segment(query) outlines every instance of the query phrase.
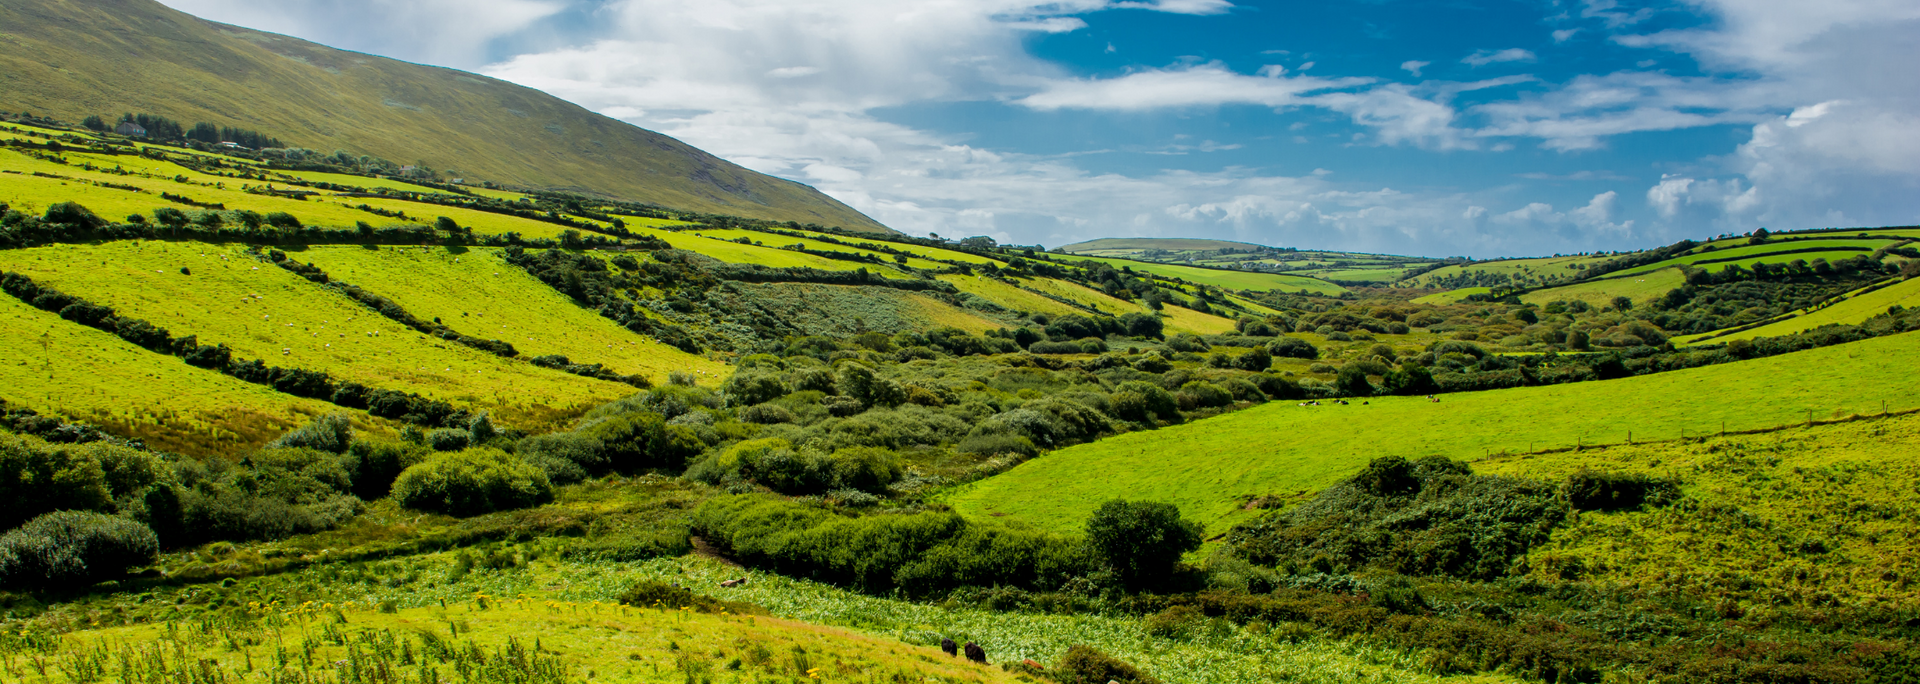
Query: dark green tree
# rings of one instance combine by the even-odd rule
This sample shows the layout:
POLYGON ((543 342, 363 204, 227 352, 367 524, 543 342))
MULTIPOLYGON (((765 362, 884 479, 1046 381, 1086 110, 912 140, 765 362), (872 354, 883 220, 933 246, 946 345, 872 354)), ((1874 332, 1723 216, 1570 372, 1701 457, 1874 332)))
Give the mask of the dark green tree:
POLYGON ((1133 502, 1117 499, 1102 504, 1089 519, 1086 530, 1086 542, 1094 553, 1127 589, 1136 591, 1158 587, 1171 577, 1183 555, 1200 547, 1203 541, 1203 530, 1199 524, 1182 518, 1175 505, 1158 502, 1133 502))

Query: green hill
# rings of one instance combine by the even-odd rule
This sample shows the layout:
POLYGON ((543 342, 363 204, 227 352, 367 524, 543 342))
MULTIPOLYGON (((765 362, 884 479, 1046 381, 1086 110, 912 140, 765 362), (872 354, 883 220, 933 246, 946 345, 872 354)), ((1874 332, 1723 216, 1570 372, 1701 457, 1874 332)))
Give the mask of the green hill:
POLYGON ((1448 395, 1438 404, 1421 397, 1379 397, 1350 405, 1302 406, 1280 401, 1210 420, 1123 435, 1054 452, 950 495, 954 508, 970 516, 1002 516, 1052 530, 1075 530, 1104 501, 1122 497, 1172 502, 1219 534, 1252 516, 1246 503, 1264 495, 1287 498, 1314 492, 1350 474, 1371 459, 1394 454, 1411 458, 1436 454, 1466 460, 1497 453, 1680 438, 1731 430, 1764 428, 1803 420, 1880 412, 1883 399, 1902 409, 1915 408, 1907 368, 1920 361, 1920 333, 1909 333, 1764 359, 1615 380, 1448 395))
POLYGON ((0 42, 0 109, 29 112, 74 122, 93 114, 112 119, 125 112, 151 113, 175 120, 249 129, 325 154, 337 149, 430 167, 477 184, 483 180, 514 187, 570 190, 686 210, 836 226, 854 230, 887 231, 877 222, 805 185, 752 172, 673 139, 592 112, 544 93, 479 75, 337 50, 300 40, 202 20, 147 0, 26 0, 0 5, 6 40, 0 42))
POLYGON ((1263 245, 1233 241, 1187 238, 1102 238, 1058 247, 1058 251, 1077 254, 1094 254, 1105 252, 1158 250, 1179 251, 1192 250, 1205 251, 1215 251, 1223 249, 1256 250, 1269 248, 1263 245))

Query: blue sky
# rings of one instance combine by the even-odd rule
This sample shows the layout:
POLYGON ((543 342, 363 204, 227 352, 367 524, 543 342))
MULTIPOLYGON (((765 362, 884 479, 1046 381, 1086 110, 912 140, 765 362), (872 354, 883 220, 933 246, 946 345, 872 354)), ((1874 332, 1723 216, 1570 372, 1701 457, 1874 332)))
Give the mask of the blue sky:
POLYGON ((164 0, 194 14, 377 54, 477 71, 544 90, 617 118, 667 133, 754 169, 809 183, 902 231, 1055 245, 1103 236, 1200 236, 1298 247, 1481 257, 1638 248, 1732 231, 1920 223, 1920 47, 1920 3, 1904 0, 1481 1, 979 0, 784 0, 339 0, 164 0))

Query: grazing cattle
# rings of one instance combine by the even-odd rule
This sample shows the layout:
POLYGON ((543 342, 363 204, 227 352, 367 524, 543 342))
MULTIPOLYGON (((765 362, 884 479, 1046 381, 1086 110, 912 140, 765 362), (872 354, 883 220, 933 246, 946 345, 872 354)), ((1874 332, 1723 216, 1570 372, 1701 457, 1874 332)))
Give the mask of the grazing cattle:
POLYGON ((950 656, 956 655, 958 650, 957 644, 949 638, 943 638, 940 644, 941 650, 950 656))
POLYGON ((985 653, 983 648, 973 642, 969 642, 964 645, 965 656, 969 660, 983 664, 987 662, 985 653))

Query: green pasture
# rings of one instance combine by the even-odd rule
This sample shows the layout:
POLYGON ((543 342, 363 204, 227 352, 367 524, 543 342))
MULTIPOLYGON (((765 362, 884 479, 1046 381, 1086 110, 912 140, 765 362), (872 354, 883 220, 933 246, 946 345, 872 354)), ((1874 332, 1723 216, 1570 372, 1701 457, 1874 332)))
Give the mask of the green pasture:
POLYGON ((1019 286, 1065 299, 1096 310, 1107 315, 1117 316, 1145 310, 1144 306, 1116 298, 1101 291, 1068 281, 1050 278, 1027 277, 1013 279, 1019 286))
POLYGON ((1572 278, 1582 272, 1581 267, 1604 262, 1616 257, 1604 255, 1589 256, 1572 256, 1519 259, 1507 259, 1446 266, 1405 281, 1412 288, 1432 287, 1442 279, 1468 273, 1506 274, 1516 278, 1532 276, 1548 279, 1572 278))
POLYGON ((1613 297, 1626 296, 1637 305, 1645 305, 1663 296, 1669 291, 1685 285, 1685 278, 1678 267, 1667 267, 1657 270, 1630 275, 1612 276, 1533 291, 1521 296, 1521 301, 1532 304, 1542 305, 1554 301, 1584 301, 1597 307, 1610 306, 1613 297))
POLYGON ((1830 261, 1868 254, 1875 249, 1892 244, 1892 241, 1881 239, 1834 238, 1777 240, 1758 245, 1723 246, 1706 252, 1698 248, 1686 254, 1664 261, 1618 272, 1606 277, 1630 276, 1679 265, 1692 265, 1702 261, 1739 258, 1736 261, 1700 264, 1701 268, 1711 271, 1718 271, 1733 263, 1749 269, 1755 263, 1785 263, 1798 259, 1810 262, 1817 258, 1824 258, 1830 261), (1854 250, 1831 249, 1827 251, 1809 252, 1800 250, 1847 247, 1862 248, 1854 250))
MULTIPOLYGON (((68 153, 69 166, 29 157, 12 150, 0 150, 0 170, 23 172, 0 174, 0 201, 24 211, 42 211, 54 202, 75 201, 109 220, 121 220, 131 214, 151 215, 156 208, 171 207, 191 213, 199 209, 160 198, 161 192, 182 195, 199 202, 223 204, 229 210, 249 209, 260 213, 285 212, 298 218, 306 225, 340 228, 363 222, 379 227, 408 224, 429 224, 442 215, 481 234, 518 233, 527 238, 558 237, 566 227, 502 214, 384 198, 344 198, 323 194, 308 200, 245 193, 242 186, 252 182, 201 174, 168 162, 160 162, 138 157, 113 157, 68 153), (136 176, 88 171, 76 165, 84 159, 106 169, 118 165, 136 176), (408 215, 408 221, 385 217, 352 208, 360 204, 408 215), (94 182, 139 187, 139 192, 101 186, 94 182), (31 176, 34 171, 65 176, 74 180, 31 176), (193 182, 181 183, 174 180, 175 175, 189 177, 193 182)), ((347 179, 370 180, 345 175, 347 179)))
POLYGON ((869 242, 886 245, 919 257, 974 264, 1003 264, 1002 260, 967 252, 931 247, 905 242, 892 242, 879 235, 867 236, 855 236, 837 235, 813 231, 788 229, 788 232, 797 232, 803 235, 818 238, 827 238, 854 243, 869 242))
MULTIPOLYGON (((729 241, 736 240, 743 237, 771 248, 783 248, 796 244, 804 245, 806 250, 842 253, 877 257, 889 264, 895 263, 891 254, 834 244, 812 239, 798 238, 758 231, 735 229, 718 229, 702 227, 686 231, 695 235, 729 241)), ((944 269, 947 265, 920 258, 910 257, 905 265, 920 269, 944 269)))
POLYGON ((1893 306, 1909 308, 1920 307, 1920 279, 1910 279, 1864 294, 1850 296, 1844 300, 1813 311, 1799 310, 1790 318, 1748 330, 1721 336, 1711 333, 1675 339, 1676 346, 1703 343, 1722 343, 1735 340, 1785 336, 1828 325, 1843 324, 1858 324, 1874 316, 1885 313, 1893 306))
POLYGON ((936 277, 942 281, 951 283, 963 293, 978 296, 1013 311, 1023 311, 1033 313, 1043 313, 1053 316, 1084 314, 1083 310, 1060 302, 1029 290, 1000 281, 976 275, 944 274, 936 277))
MULTIPOLYGON (((11 407, 23 407, 93 423, 125 437, 143 440, 155 448, 190 454, 225 453, 257 447, 317 415, 341 409, 320 401, 297 398, 214 372, 190 366, 179 359, 145 350, 108 333, 62 320, 58 315, 36 309, 11 297, 0 296, 0 348, 8 361, 0 363, 0 397, 11 407)), ((356 422, 384 423, 361 415, 356 422)))
POLYGON ((701 231, 676 232, 645 227, 633 228, 634 234, 649 235, 666 240, 674 247, 696 252, 720 261, 783 268, 810 268, 839 271, 853 271, 865 268, 872 272, 886 274, 894 270, 889 266, 831 259, 789 250, 738 243, 720 239, 700 236, 701 231))
POLYGON ((1321 280, 1297 276, 1245 271, 1214 269, 1128 260, 1056 254, 1052 257, 1064 262, 1083 261, 1097 261, 1118 268, 1123 266, 1169 279, 1178 278, 1193 283, 1238 290, 1297 292, 1303 290, 1313 294, 1333 295, 1346 291, 1345 288, 1321 280))
POLYGON ((292 254, 294 259, 313 263, 337 280, 357 285, 393 299, 418 318, 436 319, 464 334, 487 339, 510 339, 523 357, 560 354, 577 363, 602 363, 622 374, 643 374, 657 384, 666 384, 668 372, 678 370, 715 378, 724 377, 731 367, 639 335, 583 307, 504 260, 498 249, 384 247, 376 250, 353 246, 320 246, 292 254))
MULTIPOLYGON (((0 252, 0 269, 20 272, 42 283, 171 330, 176 336, 197 335, 201 344, 227 343, 239 358, 260 359, 271 365, 324 371, 335 377, 376 388, 415 392, 466 407, 491 410, 499 421, 530 429, 553 429, 588 409, 631 393, 631 386, 572 375, 439 340, 401 326, 346 297, 251 256, 235 245, 129 241, 94 245, 58 245, 0 252)), ((538 345, 541 338, 568 335, 565 329, 515 330, 498 338, 510 343, 538 345)), ((9 339, 5 344, 18 347, 23 342, 9 339)))
POLYGON ((1907 333, 1762 359, 1616 380, 1445 395, 1438 404, 1421 397, 1374 398, 1345 405, 1300 406, 1295 402, 1276 402, 1184 425, 1126 434, 1045 454, 992 478, 966 486, 946 498, 958 510, 974 518, 1003 517, 1059 532, 1077 529, 1098 504, 1116 497, 1170 502, 1217 534, 1252 516, 1245 503, 1257 496, 1301 497, 1340 480, 1371 459, 1383 456, 1477 458, 1497 453, 1680 438, 1727 430, 1753 429, 1857 413, 1878 413, 1884 400, 1894 409, 1913 408, 1919 400, 1911 370, 1920 364, 1920 333, 1907 333))
POLYGON ((976 334, 1007 326, 977 312, 951 305, 924 294, 889 288, 802 283, 761 283, 735 286, 765 309, 777 312, 779 317, 815 334, 850 334, 871 330, 889 333, 914 332, 940 327, 954 327, 976 334))
POLYGON ((1610 586, 1652 586, 1695 595, 1732 597, 1748 611, 1766 611, 1768 606, 1826 600, 1853 608, 1920 603, 1920 585, 1907 580, 1920 570, 1920 538, 1910 533, 1920 522, 1920 461, 1904 456, 1920 452, 1920 415, 1907 414, 1764 433, 1552 453, 1501 455, 1474 464, 1476 472, 1556 480, 1583 469, 1651 475, 1681 484, 1681 493, 1699 504, 1633 511, 1584 513, 1528 555, 1528 566, 1534 577, 1549 581, 1570 577, 1610 586))

